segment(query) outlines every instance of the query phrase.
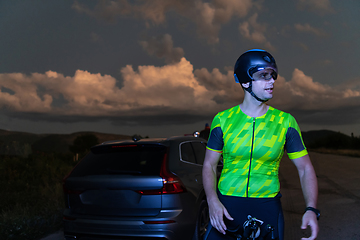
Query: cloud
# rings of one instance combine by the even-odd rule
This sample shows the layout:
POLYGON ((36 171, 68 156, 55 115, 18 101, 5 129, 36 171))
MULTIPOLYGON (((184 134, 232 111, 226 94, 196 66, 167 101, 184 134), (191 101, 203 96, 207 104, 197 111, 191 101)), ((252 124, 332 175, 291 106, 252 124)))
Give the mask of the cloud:
POLYGON ((132 12, 132 8, 130 4, 125 0, 118 0, 114 1, 110 0, 106 1, 98 1, 98 3, 93 10, 89 8, 86 4, 82 4, 75 0, 72 6, 73 9, 80 13, 84 13, 88 15, 96 18, 105 20, 105 21, 113 23, 115 22, 117 17, 120 16, 124 16, 128 15, 132 12))
POLYGON ((276 91, 275 96, 280 95, 282 98, 275 98, 271 101, 275 104, 280 106, 284 109, 289 111, 295 109, 305 111, 319 111, 340 109, 346 106, 360 107, 360 90, 359 92, 360 83, 351 83, 352 88, 346 88, 343 86, 337 86, 333 87, 314 81, 312 77, 305 75, 303 71, 296 69, 293 72, 291 80, 287 82, 285 79, 280 76, 276 83, 275 87, 276 91))
POLYGON ((309 0, 298 0, 297 7, 302 10, 308 10, 317 13, 321 15, 334 12, 334 10, 331 5, 329 0, 315 0, 317 1, 309 0))
POLYGON ((92 32, 91 31, 90 37, 92 42, 98 42, 102 40, 101 36, 96 33, 92 32))
POLYGON ((233 106, 239 103, 244 94, 241 89, 240 85, 234 85, 235 79, 234 81, 233 71, 232 69, 227 71, 227 74, 222 74, 219 69, 215 68, 210 72, 207 69, 203 68, 202 69, 198 69, 194 71, 196 78, 200 85, 205 87, 208 91, 212 93, 213 99, 217 104, 217 108, 220 109, 226 106, 233 106))
POLYGON ((309 47, 305 44, 301 42, 294 42, 294 45, 298 45, 300 47, 305 51, 308 51, 309 49, 309 47))
MULTIPOLYGON (((212 115, 214 111, 219 110, 225 106, 216 102, 214 98, 225 94, 217 89, 207 89, 204 84, 200 84, 194 74, 193 66, 183 57, 179 62, 160 67, 150 66, 139 66, 137 71, 129 65, 121 69, 123 81, 121 88, 117 87, 117 80, 109 75, 94 74, 83 70, 77 70, 74 76, 66 76, 50 70, 44 74, 36 73, 29 75, 18 73, 0 74, 0 108, 5 109, 9 112, 16 113, 42 114, 54 116, 55 121, 59 116, 63 119, 67 117, 73 121, 74 117, 102 118, 131 118, 135 119, 147 116, 167 115, 170 119, 175 115, 212 115)), ((215 69, 209 76, 216 73, 215 69)), ((230 75, 223 78, 223 80, 227 79, 230 75)), ((223 76, 218 72, 219 77, 223 76)))
POLYGON ((163 66, 164 67, 144 66, 139 66, 137 72, 129 65, 121 70, 124 80, 124 86, 121 90, 121 92, 124 96, 123 101, 126 101, 128 106, 139 108, 154 107, 168 107, 180 111, 189 110, 189 106, 192 106, 189 111, 198 111, 204 107, 208 107, 214 104, 211 100, 209 94, 212 95, 205 88, 198 83, 193 74, 193 66, 183 57, 180 62, 176 64, 163 66))
POLYGON ((256 43, 262 44, 269 50, 274 51, 275 49, 271 44, 266 38, 265 36, 266 28, 266 24, 260 25, 257 21, 258 14, 255 14, 249 18, 249 20, 239 24, 239 30, 242 36, 256 43))
POLYGON ((144 41, 140 41, 139 43, 143 48, 146 51, 151 55, 155 55, 160 58, 165 58, 165 62, 168 63, 174 63, 179 62, 182 57, 184 56, 184 52, 183 49, 178 47, 174 48, 173 45, 173 41, 171 35, 167 34, 164 34, 164 35, 156 37, 149 38, 148 40, 144 41))
MULTIPOLYGON (((122 87, 118 87, 117 80, 109 75, 103 75, 82 70, 77 70, 73 76, 68 76, 52 71, 27 75, 19 73, 0 74, 0 109, 5 114, 30 119, 70 122, 81 121, 93 121, 101 119, 106 119, 123 124, 180 124, 191 123, 213 117, 217 112, 236 105, 240 103, 243 96, 243 91, 240 86, 234 82, 232 70, 222 73, 219 69, 215 68, 210 71, 204 68, 200 69, 194 69, 192 64, 184 58, 177 62, 159 67, 153 66, 140 66, 136 69, 129 65, 121 69, 123 81, 122 87)), ((287 81, 280 75, 275 84, 275 97, 269 103, 275 107, 291 113, 301 112, 305 116, 310 114, 314 123, 322 121, 316 119, 316 113, 342 113, 342 118, 347 118, 360 107, 360 81, 354 80, 335 87, 319 83, 299 69, 294 69, 291 80, 287 81), (348 109, 348 113, 344 112, 344 108, 348 109)), ((348 121, 360 121, 360 117, 346 120, 348 121)))
POLYGON ((311 33, 315 35, 320 37, 322 36, 326 36, 326 34, 323 30, 319 29, 313 27, 308 24, 303 24, 305 25, 299 24, 295 24, 294 26, 297 31, 302 32, 306 32, 311 33))
POLYGON ((197 24, 197 30, 199 35, 208 37, 208 43, 215 43, 219 42, 218 34, 221 28, 222 24, 228 23, 232 17, 245 17, 248 13, 252 6, 252 2, 249 0, 241 0, 243 1, 235 0, 215 0, 210 3, 203 2, 199 1, 195 1, 195 9, 189 9, 190 11, 183 12, 182 14, 197 24))
POLYGON ((176 0, 159 0, 131 2, 124 0, 111 1, 109 0, 100 1, 92 10, 86 4, 82 4, 77 1, 74 2, 72 8, 79 12, 110 22, 115 22, 118 17, 125 17, 136 18, 145 20, 148 26, 165 24, 167 19, 167 12, 175 13, 182 17, 195 23, 198 35, 206 39, 211 44, 217 43, 219 40, 218 36, 222 25, 227 23, 234 17, 245 17, 253 6, 252 0, 213 0, 209 2, 204 2, 200 0, 195 1, 189 0, 180 1, 176 0))
POLYGON ((359 79, 337 86, 328 86, 314 81, 312 77, 305 75, 303 71, 295 69, 291 78, 288 82, 281 76, 276 80, 275 87, 275 97, 269 101, 269 104, 275 107, 290 113, 296 117, 297 121, 301 124, 309 124, 313 126, 317 125, 322 128, 326 126, 334 126, 350 124, 360 124, 360 115, 358 110, 360 107, 360 83, 359 79))

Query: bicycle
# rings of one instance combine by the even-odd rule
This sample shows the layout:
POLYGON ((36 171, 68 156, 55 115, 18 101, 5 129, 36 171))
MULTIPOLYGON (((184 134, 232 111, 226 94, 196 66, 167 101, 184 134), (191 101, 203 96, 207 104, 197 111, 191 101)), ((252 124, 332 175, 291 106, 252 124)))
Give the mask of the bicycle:
POLYGON ((271 239, 277 240, 276 239, 278 238, 275 238, 274 233, 274 227, 268 224, 265 229, 265 231, 261 231, 260 225, 261 227, 264 223, 264 222, 251 216, 252 215, 248 215, 248 219, 244 222, 243 226, 239 225, 237 228, 233 229, 227 229, 227 233, 231 236, 237 240, 263 240, 269 235, 267 234, 271 234, 271 239))

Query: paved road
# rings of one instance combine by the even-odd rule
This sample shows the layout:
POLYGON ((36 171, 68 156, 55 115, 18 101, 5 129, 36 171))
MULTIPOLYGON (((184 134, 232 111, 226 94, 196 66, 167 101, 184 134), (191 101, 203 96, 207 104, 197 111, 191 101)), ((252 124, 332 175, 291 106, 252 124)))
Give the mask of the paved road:
MULTIPOLYGON (((326 154, 315 153, 311 152, 310 156, 316 171, 318 177, 319 191, 318 207, 321 211, 321 218, 319 222, 320 230, 318 240, 360 240, 360 231, 359 227, 360 221, 360 158, 349 157, 326 154)), ((290 240, 299 239, 307 234, 300 229, 301 219, 305 206, 297 172, 295 167, 285 154, 282 160, 280 170, 281 192, 283 196, 282 202, 285 218, 285 239, 290 240)))
MULTIPOLYGON (((360 240, 360 232, 359 228, 360 220, 360 158, 349 157, 325 154, 315 153, 311 152, 310 156, 316 171, 318 177, 319 189, 319 194, 318 207, 321 211, 321 220, 319 221, 320 229, 320 233, 317 240, 360 240)), ((297 172, 295 167, 285 154, 281 164, 279 173, 281 184, 282 202, 285 218, 285 240, 298 240, 310 233, 300 229, 301 219, 305 206, 297 172)), ((42 239, 43 240, 63 240, 61 231, 42 239)))

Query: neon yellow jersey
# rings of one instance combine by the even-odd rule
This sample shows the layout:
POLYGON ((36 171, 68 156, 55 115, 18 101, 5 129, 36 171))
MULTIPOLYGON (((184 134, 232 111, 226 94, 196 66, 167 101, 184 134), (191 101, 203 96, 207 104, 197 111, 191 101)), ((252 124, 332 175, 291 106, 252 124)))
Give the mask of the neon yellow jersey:
POLYGON ((290 159, 295 159, 304 156, 308 154, 301 136, 301 132, 295 119, 289 114, 274 108, 270 106, 266 114, 262 116, 254 118, 243 113, 239 105, 218 113, 213 120, 207 147, 210 150, 223 153, 224 166, 219 180, 218 187, 221 194, 233 196, 258 198, 273 197, 277 195, 280 190, 280 185, 278 177, 279 164, 285 149, 290 159))

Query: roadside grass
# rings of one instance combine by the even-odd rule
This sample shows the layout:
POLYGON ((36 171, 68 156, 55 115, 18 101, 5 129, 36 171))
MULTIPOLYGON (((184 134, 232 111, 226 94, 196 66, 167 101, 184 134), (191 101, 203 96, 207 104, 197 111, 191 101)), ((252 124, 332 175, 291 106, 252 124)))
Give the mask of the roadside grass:
POLYGON ((64 207, 62 184, 62 180, 71 170, 75 164, 71 154, 34 154, 25 158, 10 156, 0 156, 0 230, 0 235, 2 240, 19 240, 23 239, 30 240, 36 240, 48 234, 60 229, 62 225, 62 211, 64 207))

